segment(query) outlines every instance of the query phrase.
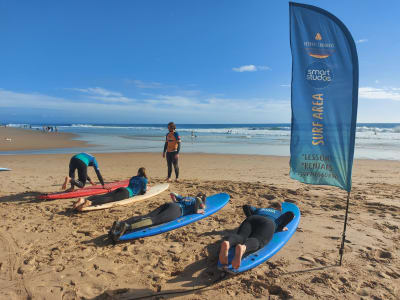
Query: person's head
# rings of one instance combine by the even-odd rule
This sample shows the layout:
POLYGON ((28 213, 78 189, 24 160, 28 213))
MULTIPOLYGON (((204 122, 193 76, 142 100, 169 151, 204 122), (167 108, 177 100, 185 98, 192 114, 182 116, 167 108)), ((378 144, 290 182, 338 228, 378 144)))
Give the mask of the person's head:
POLYGON ((146 169, 144 167, 140 167, 138 170, 138 171, 137 175, 141 177, 145 177, 146 179, 148 178, 146 173, 146 169))
POLYGON ((281 201, 272 201, 269 206, 269 207, 277 210, 280 211, 282 210, 282 206, 281 201))
POLYGON ((168 126, 168 130, 171 132, 175 130, 176 128, 176 124, 175 126, 174 122, 169 122, 167 128, 168 126))

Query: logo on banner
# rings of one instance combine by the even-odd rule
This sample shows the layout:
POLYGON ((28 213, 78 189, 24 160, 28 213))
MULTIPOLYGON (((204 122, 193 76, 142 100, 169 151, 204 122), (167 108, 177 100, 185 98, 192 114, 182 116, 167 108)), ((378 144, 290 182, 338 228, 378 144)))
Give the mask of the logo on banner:
POLYGON ((332 82, 333 78, 333 73, 332 71, 325 63, 321 62, 314 62, 306 68, 305 73, 305 78, 309 84, 313 87, 317 89, 322 89, 326 87, 332 82))
POLYGON ((312 42, 308 41, 304 42, 304 45, 309 56, 319 59, 323 59, 327 58, 334 53, 334 51, 335 45, 332 43, 328 43, 322 42, 323 38, 320 32, 317 32, 314 37, 315 41, 312 42))

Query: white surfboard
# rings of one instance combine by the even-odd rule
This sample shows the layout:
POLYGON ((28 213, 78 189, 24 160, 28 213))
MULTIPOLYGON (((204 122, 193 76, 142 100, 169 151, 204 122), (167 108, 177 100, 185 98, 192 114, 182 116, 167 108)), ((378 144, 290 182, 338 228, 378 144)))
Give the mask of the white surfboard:
POLYGON ((118 201, 111 202, 99 205, 89 206, 82 209, 82 211, 90 211, 97 210, 106 209, 114 207, 126 205, 138 202, 154 196, 159 194, 167 189, 168 189, 169 185, 168 183, 163 183, 165 184, 160 184, 153 186, 151 186, 145 194, 141 195, 137 195, 133 197, 126 199, 118 201))
POLYGON ((10 171, 12 170, 8 168, 4 168, 0 167, 0 171, 10 171))

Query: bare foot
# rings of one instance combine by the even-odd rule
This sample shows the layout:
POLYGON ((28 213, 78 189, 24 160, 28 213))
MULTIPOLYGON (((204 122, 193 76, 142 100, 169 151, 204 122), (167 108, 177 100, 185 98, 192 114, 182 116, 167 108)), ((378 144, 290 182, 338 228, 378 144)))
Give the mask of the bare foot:
POLYGON ((179 179, 177 178, 176 177, 175 182, 179 182, 179 179))
POLYGON ((166 181, 167 182, 171 182, 171 178, 168 178, 167 176, 166 181))
POLYGON ((220 248, 219 259, 220 263, 223 265, 227 265, 228 263, 228 253, 230 246, 228 241, 223 241, 220 248))
POLYGON ((92 202, 86 199, 83 204, 77 207, 76 210, 81 211, 82 211, 82 209, 86 207, 91 206, 92 203, 90 203, 92 202))
POLYGON ((74 203, 72 207, 74 209, 78 208, 77 207, 82 205, 83 203, 84 205, 85 199, 83 198, 79 198, 79 200, 74 203))
POLYGON ((238 269, 239 268, 241 264, 241 260, 246 250, 246 247, 247 246, 238 244, 235 249, 235 255, 233 260, 232 261, 232 266, 234 269, 238 269))
POLYGON ((62 190, 65 190, 69 181, 70 181, 70 177, 66 176, 68 177, 65 177, 65 180, 62 186, 62 190))

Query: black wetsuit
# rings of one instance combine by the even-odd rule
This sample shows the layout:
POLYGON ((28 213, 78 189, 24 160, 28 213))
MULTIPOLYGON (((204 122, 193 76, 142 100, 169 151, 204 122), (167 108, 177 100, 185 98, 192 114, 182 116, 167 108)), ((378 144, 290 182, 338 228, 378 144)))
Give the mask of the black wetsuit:
POLYGON ((93 166, 95 170, 97 176, 101 184, 104 186, 104 181, 100 172, 98 166, 96 159, 92 156, 86 153, 81 153, 72 157, 70 161, 69 168, 69 177, 71 178, 70 183, 71 183, 71 187, 76 186, 82 189, 85 185, 87 180, 91 181, 91 180, 87 173, 87 166, 93 166), (79 171, 78 172, 78 180, 75 179, 75 170, 79 171))
POLYGON ((122 200, 127 199, 136 195, 145 194, 147 185, 148 179, 140 176, 135 176, 130 179, 128 187, 122 187, 115 190, 111 192, 101 195, 94 195, 86 198, 91 201, 93 206, 122 200))
POLYGON ((166 153, 166 157, 168 170, 168 178, 170 178, 172 173, 172 165, 174 166, 175 174, 175 175, 178 180, 179 174, 178 158, 176 158, 176 155, 179 154, 180 148, 181 143, 179 134, 175 131, 171 132, 169 132, 166 136, 166 141, 164 145, 164 149, 163 152, 166 153))
POLYGON ((248 205, 244 205, 243 209, 247 217, 242 223, 238 229, 236 234, 232 234, 226 239, 229 243, 231 247, 241 244, 246 246, 245 254, 253 252, 261 248, 270 242, 275 232, 280 231, 294 218, 294 214, 291 212, 287 212, 274 219, 263 215, 255 214, 248 205))
POLYGON ((137 219, 131 223, 134 227, 134 223, 139 222, 145 219, 151 219, 151 226, 162 224, 167 222, 172 221, 182 216, 192 214, 196 214, 202 203, 202 201, 198 198, 188 197, 184 197, 178 196, 177 198, 178 202, 169 202, 162 205, 151 212, 143 218, 137 219))

